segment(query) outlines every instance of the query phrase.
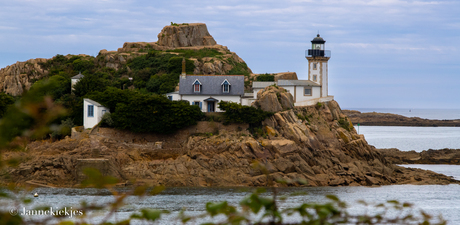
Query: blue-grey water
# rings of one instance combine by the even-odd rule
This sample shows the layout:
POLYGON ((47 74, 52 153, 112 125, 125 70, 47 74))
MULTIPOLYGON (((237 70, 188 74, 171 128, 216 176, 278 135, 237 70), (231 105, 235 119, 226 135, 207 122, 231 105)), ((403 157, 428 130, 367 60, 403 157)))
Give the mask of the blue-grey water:
POLYGON ((445 148, 460 149, 460 127, 412 127, 390 126, 355 126, 355 128, 360 134, 364 134, 366 141, 377 148, 397 148, 402 151, 407 151, 414 150, 418 152, 430 149, 441 149, 445 148))
MULTIPOLYGON (((392 186, 372 187, 321 187, 299 188, 278 188, 279 195, 288 195, 299 192, 305 192, 307 195, 298 195, 290 197, 280 204, 280 208, 299 206, 301 203, 316 202, 323 203, 327 202, 325 195, 336 195, 342 200, 348 203, 348 211, 352 214, 364 213, 366 208, 356 202, 361 199, 372 204, 384 203, 388 200, 395 200, 412 203, 417 211, 421 209, 432 215, 438 215, 442 214, 444 219, 448 220, 450 224, 460 224, 460 194, 460 185, 428 185, 424 186, 408 185, 396 185, 392 186)), ((111 221, 126 219, 132 214, 143 208, 151 208, 167 210, 172 213, 165 216, 158 224, 181 224, 175 219, 180 210, 184 208, 186 215, 199 215, 205 212, 205 206, 207 202, 227 201, 232 205, 236 206, 250 192, 235 188, 170 188, 159 195, 141 198, 135 197, 126 198, 127 205, 118 210, 111 221)), ((88 202, 101 204, 111 202, 114 198, 109 192, 92 189, 51 189, 39 188, 29 193, 37 192, 40 196, 34 200, 33 204, 25 207, 30 208, 38 206, 51 206, 55 208, 62 208, 66 206, 77 206, 84 200, 88 202)), ((88 215, 97 217, 86 221, 95 223, 105 216, 92 213, 88 215)), ((297 216, 287 218, 288 222, 299 221, 297 216)), ((208 217, 194 222, 193 224, 210 221, 208 217)), ((25 216, 26 219, 36 219, 29 216, 25 216)), ((4 209, 14 205, 6 206, 1 204, 4 209)))

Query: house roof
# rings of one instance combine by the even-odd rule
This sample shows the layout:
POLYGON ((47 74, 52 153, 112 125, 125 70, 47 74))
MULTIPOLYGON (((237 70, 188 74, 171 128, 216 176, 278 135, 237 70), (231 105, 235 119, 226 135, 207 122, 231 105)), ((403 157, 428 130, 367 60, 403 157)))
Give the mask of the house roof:
POLYGON ((254 88, 264 88, 271 85, 273 85, 277 82, 271 81, 253 81, 252 86, 254 88))
POLYGON ((86 101, 90 103, 99 107, 106 107, 97 102, 88 98, 84 98, 84 101, 86 101))
POLYGON ((322 86, 318 84, 309 80, 278 80, 277 85, 280 86, 322 86))
POLYGON ((187 75, 184 80, 181 76, 179 84, 179 94, 184 95, 240 95, 240 96, 244 95, 244 75, 187 75), (194 93, 193 84, 197 79, 201 84, 201 91, 198 93, 194 93), (229 93, 223 93, 222 83, 226 80, 230 83, 230 88, 229 93))
POLYGON ((81 73, 80 71, 80 73, 70 78, 73 79, 80 79, 84 77, 83 73, 82 75, 81 73))

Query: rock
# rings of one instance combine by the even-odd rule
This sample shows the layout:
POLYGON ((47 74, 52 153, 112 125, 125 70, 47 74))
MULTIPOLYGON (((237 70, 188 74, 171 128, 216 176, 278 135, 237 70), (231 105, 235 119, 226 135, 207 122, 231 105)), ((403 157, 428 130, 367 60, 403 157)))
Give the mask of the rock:
POLYGON ((283 140, 273 140, 272 139, 271 144, 275 150, 275 151, 279 152, 282 156, 287 154, 292 153, 298 150, 298 147, 294 141, 285 139, 283 140))
POLYGON ((172 48, 182 47, 199 46, 209 46, 216 45, 216 42, 213 38, 209 33, 207 29, 206 24, 202 23, 192 23, 190 24, 183 24, 177 25, 165 26, 162 30, 158 35, 158 40, 157 44, 160 46, 166 46, 172 48))
POLYGON ((257 94, 257 99, 252 105, 265 111, 272 112, 278 112, 284 109, 289 109, 294 106, 293 99, 292 95, 285 90, 284 88, 275 86, 269 86, 264 89, 259 91, 257 94))

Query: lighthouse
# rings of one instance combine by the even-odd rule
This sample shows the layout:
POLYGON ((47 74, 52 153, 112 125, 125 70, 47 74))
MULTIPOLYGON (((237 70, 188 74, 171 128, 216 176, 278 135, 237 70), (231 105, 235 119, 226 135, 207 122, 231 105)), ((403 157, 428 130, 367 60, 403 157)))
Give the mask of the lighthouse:
POLYGON ((328 97, 328 61, 331 57, 331 53, 329 50, 325 50, 325 40, 318 34, 311 42, 312 43, 311 48, 306 51, 306 58, 308 61, 308 80, 309 80, 320 85, 320 97, 328 97))

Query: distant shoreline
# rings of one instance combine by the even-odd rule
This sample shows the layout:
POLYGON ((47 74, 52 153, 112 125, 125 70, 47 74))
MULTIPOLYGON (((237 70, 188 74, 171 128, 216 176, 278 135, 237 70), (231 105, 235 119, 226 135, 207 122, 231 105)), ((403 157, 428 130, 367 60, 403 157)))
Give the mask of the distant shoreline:
POLYGON ((345 115, 349 118, 354 125, 373 126, 404 126, 427 127, 460 127, 460 119, 450 120, 440 120, 424 119, 417 117, 408 117, 400 115, 390 113, 386 113, 370 112, 362 113, 356 110, 342 110, 345 115))

